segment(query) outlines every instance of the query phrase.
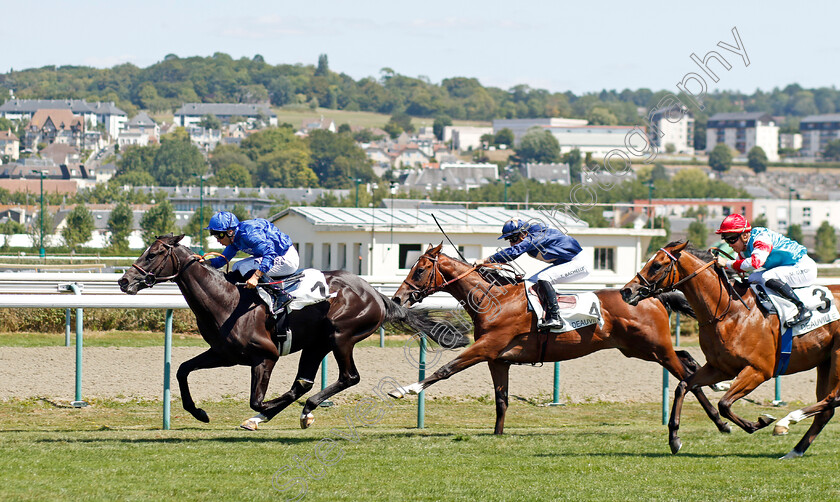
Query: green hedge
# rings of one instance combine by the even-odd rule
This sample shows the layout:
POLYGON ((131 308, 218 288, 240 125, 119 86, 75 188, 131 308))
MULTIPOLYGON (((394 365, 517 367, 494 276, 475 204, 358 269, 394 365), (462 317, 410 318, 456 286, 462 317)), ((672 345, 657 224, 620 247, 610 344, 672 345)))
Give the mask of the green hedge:
MULTIPOLYGON (((85 329, 97 331, 156 331, 163 332, 165 328, 165 309, 85 309, 83 313, 83 325, 85 329)), ((21 331, 51 333, 63 333, 65 329, 65 309, 29 308, 1 308, 0 313, 0 331, 11 332, 21 331)), ((173 331, 180 333, 198 334, 195 318, 191 311, 183 309, 175 309, 173 319, 173 331)), ((71 309, 71 327, 75 328, 75 309, 71 309)))

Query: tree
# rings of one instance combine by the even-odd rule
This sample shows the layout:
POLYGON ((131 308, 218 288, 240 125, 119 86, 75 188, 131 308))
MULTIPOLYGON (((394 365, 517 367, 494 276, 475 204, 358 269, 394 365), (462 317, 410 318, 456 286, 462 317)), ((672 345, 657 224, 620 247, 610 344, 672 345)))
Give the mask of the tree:
POLYGON ((788 227, 787 237, 799 243, 803 243, 803 234, 802 230, 801 225, 797 224, 793 224, 788 227))
POLYGON ((768 159, 764 150, 759 146, 755 146, 748 152, 748 165, 756 174, 766 171, 768 159))
POLYGON ((581 172, 583 165, 580 149, 576 148, 566 154, 562 160, 569 165, 570 177, 570 182, 574 184, 581 182, 581 172))
POLYGON ((687 239, 697 247, 701 248, 705 246, 708 235, 708 229, 706 225, 700 221, 695 220, 688 226, 687 233, 687 239))
POLYGON ((207 129, 213 129, 218 130, 222 128, 221 122, 216 116, 212 114, 208 114, 203 116, 201 120, 198 122, 198 126, 207 129))
POLYGON ((144 243, 148 246, 159 236, 174 232, 175 226, 175 217, 174 210, 171 204, 167 199, 158 204, 143 214, 140 223, 144 243))
POLYGON ((654 216, 654 228, 660 228, 665 229, 666 233, 665 236, 651 238, 648 248, 647 253, 650 256, 671 241, 670 221, 668 218, 661 216, 654 216))
POLYGON ((768 223, 768 221, 766 215, 762 214, 754 218, 752 225, 754 227, 767 227, 768 223))
POLYGON ((650 178, 652 182, 661 181, 659 180, 667 181, 669 180, 669 176, 665 167, 664 164, 658 162, 654 164, 652 170, 651 168, 650 178))
POLYGON ((815 240, 817 257, 820 262, 827 263, 833 262, 837 256, 837 238, 835 228, 826 221, 823 221, 817 231, 815 240))
POLYGON ((92 233, 94 229, 94 222, 93 215, 84 204, 79 204, 66 216, 66 225, 61 233, 67 247, 74 252, 82 245, 91 239, 92 233))
POLYGON ((523 136, 519 146, 515 151, 519 163, 523 164, 532 162, 537 163, 555 163, 560 161, 560 145, 556 138, 549 131, 532 128, 523 136))
POLYGON ((729 147, 723 143, 718 143, 713 149, 709 156, 709 165, 714 171, 723 172, 729 170, 732 163, 732 153, 729 147))
POLYGON ((188 137, 173 134, 165 138, 155 155, 153 168, 150 172, 160 186, 175 186, 192 184, 194 175, 203 175, 207 169, 206 161, 198 148, 190 142, 188 137))
POLYGON ((506 145, 512 147, 514 144, 514 134, 512 130, 508 128, 502 128, 495 136, 495 141, 494 139, 496 145, 506 145))
POLYGON ((828 142, 825 147, 823 151, 823 157, 827 159, 836 160, 840 160, 840 139, 836 139, 828 142))
POLYGON ((352 136, 335 134, 322 130, 315 130, 308 136, 308 143, 311 154, 310 168, 317 176, 321 186, 327 188, 348 188, 352 186, 354 179, 361 179, 365 182, 373 181, 377 178, 372 169, 372 162, 365 153, 353 140, 352 136))
POLYGON ((130 207, 126 202, 119 202, 111 212, 107 225, 107 228, 110 233, 109 240, 109 247, 113 250, 119 252, 127 252, 129 248, 128 242, 128 238, 132 230, 133 222, 133 212, 130 207))
POLYGON ((28 231, 32 244, 33 250, 39 250, 42 241, 45 248, 49 245, 48 242, 53 230, 53 223, 54 217, 45 205, 43 213, 43 235, 41 232, 41 211, 38 212, 33 215, 28 231))
POLYGON ((602 107, 594 107, 586 117, 592 125, 617 125, 619 121, 617 117, 609 109, 602 107))
POLYGON ((438 140, 443 141, 444 135, 444 130, 446 126, 452 126, 452 121, 450 117, 445 115, 442 115, 435 118, 433 125, 433 132, 435 136, 438 140))
POLYGON ((320 54, 318 58, 318 64, 314 74, 316 76, 327 76, 329 72, 328 58, 327 54, 320 54))
POLYGON ((213 186, 245 187, 249 187, 253 186, 251 179, 251 175, 247 169, 241 165, 233 163, 226 166, 216 171, 216 174, 208 181, 208 185, 213 186))

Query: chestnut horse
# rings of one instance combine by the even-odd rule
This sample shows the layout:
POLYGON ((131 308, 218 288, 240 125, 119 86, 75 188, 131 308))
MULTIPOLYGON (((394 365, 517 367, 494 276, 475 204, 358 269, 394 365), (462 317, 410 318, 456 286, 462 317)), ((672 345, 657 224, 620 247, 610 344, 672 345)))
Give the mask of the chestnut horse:
MULTIPOLYGON (((732 411, 732 404, 772 377, 780 358, 780 322, 777 316, 766 317, 758 307, 752 290, 743 290, 744 305, 734 297, 735 291, 713 266, 715 262, 712 254, 687 247, 687 243, 674 242, 662 248, 621 291, 623 299, 633 306, 652 294, 677 289, 683 292, 696 313, 700 325, 699 338, 707 363, 677 386, 669 427, 669 442, 672 453, 677 453, 681 446, 678 431, 682 404, 686 391, 736 378, 719 403, 720 413, 750 434, 776 420, 766 415, 753 422, 741 418, 732 411)), ((840 321, 835 321, 794 339, 788 367, 784 374, 791 374, 817 367, 817 404, 792 412, 777 424, 775 434, 786 434, 790 424, 814 415, 813 423, 800 441, 784 458, 801 457, 832 416, 838 401, 840 380, 840 321)), ((830 287, 835 303, 840 299, 840 287, 830 287)))
MULTIPOLYGON (((508 402, 508 379, 510 365, 514 363, 534 363, 575 359, 603 349, 616 348, 626 356, 657 362, 678 378, 683 379, 700 365, 685 351, 675 352, 671 340, 668 312, 662 301, 672 301, 676 307, 682 299, 675 295, 666 300, 650 300, 632 308, 622 301, 617 290, 606 289, 595 292, 600 299, 603 328, 595 324, 562 333, 538 333, 536 315, 528 310, 524 283, 520 281, 500 281, 492 265, 474 266, 440 253, 442 245, 427 250, 418 260, 394 295, 394 301, 409 306, 438 291, 446 291, 462 303, 473 320, 475 343, 423 380, 392 392, 392 397, 401 398, 407 393, 418 393, 434 383, 481 362, 488 362, 495 390, 496 415, 495 434, 502 434, 508 402)), ((722 433, 731 431, 699 388, 694 393, 706 412, 722 433)))
POLYGON ((238 287, 217 270, 204 263, 186 247, 179 244, 183 236, 166 235, 158 238, 137 260, 118 282, 122 291, 132 295, 159 282, 170 280, 178 285, 195 316, 200 334, 210 346, 209 350, 181 364, 177 373, 183 407, 199 421, 210 422, 206 412, 194 404, 188 385, 188 374, 197 369, 243 365, 251 366, 250 407, 260 414, 242 423, 244 429, 255 430, 260 422, 269 420, 312 388, 321 361, 327 353, 332 352, 338 365, 338 380, 308 399, 303 407, 300 422, 302 428, 308 428, 314 420, 312 412, 322 401, 361 381, 352 354, 354 345, 367 337, 386 322, 402 324, 438 340, 437 336, 446 336, 439 343, 449 347, 465 346, 469 341, 463 334, 453 332, 449 324, 443 326, 423 313, 414 312, 400 306, 378 292, 360 277, 344 271, 324 272, 329 290, 337 295, 328 301, 320 302, 289 314, 289 326, 294 334, 289 352, 301 351, 297 375, 290 390, 276 399, 264 401, 271 373, 281 353, 272 322, 265 305, 254 291, 238 287))

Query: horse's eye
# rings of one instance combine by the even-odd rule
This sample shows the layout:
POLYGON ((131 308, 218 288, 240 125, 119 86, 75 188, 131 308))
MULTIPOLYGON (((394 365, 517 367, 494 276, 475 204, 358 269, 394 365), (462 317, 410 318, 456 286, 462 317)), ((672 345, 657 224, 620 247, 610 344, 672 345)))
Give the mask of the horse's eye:
POLYGON ((412 277, 414 281, 417 281, 421 279, 423 271, 420 269, 416 269, 412 277))
POLYGON ((653 263, 652 263, 650 268, 651 272, 655 272, 659 270, 662 266, 660 263, 656 262, 655 262, 653 263))

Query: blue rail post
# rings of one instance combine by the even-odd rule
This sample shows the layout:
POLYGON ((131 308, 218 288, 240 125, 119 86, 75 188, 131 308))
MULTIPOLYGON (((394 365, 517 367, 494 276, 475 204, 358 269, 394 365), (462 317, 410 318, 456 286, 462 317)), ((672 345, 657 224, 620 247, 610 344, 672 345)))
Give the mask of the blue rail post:
POLYGON ((379 341, 379 347, 382 348, 384 347, 384 340, 385 332, 384 327, 380 326, 379 331, 380 338, 379 341))
MULTIPOLYGON (((82 354, 83 344, 83 308, 76 308, 76 368, 75 391, 75 400, 70 404, 75 407, 83 407, 89 405, 82 398, 82 384, 83 362, 82 354)), ((68 285, 68 289, 72 291, 77 295, 81 295, 81 290, 78 284, 73 283, 68 285)))
POLYGON ((775 400, 773 404, 779 404, 782 402, 781 397, 781 375, 779 375, 775 377, 775 400))
POLYGON ((65 311, 66 320, 65 325, 65 346, 68 347, 70 346, 71 334, 70 336, 71 330, 71 308, 67 308, 65 311))
POLYGON ((170 430, 171 389, 170 388, 171 364, 172 328, 173 320, 173 309, 167 309, 165 316, 164 376, 163 387, 163 430, 170 430))
MULTIPOLYGON (((322 359, 321 368, 321 390, 323 391, 327 386, 327 380, 328 364, 327 355, 322 359)), ((328 400, 324 400, 318 405, 321 407, 329 407, 333 406, 333 402, 328 400)))
MULTIPOLYGON (((419 361, 419 368, 418 381, 421 381, 425 379, 426 351, 426 341, 425 334, 419 337, 420 348, 419 361)), ((418 398, 417 425, 418 429, 424 429, 425 402, 425 391, 420 391, 418 398)))
POLYGON ((680 336, 681 330, 680 317, 680 313, 676 311, 676 317, 675 315, 676 320, 675 335, 676 337, 675 344, 678 348, 680 345, 680 336))
POLYGON ((662 424, 665 425, 668 423, 669 413, 668 407, 669 395, 669 374, 667 369, 663 368, 663 380, 662 403, 662 424))
POLYGON ((553 406, 561 406, 562 404, 559 400, 560 371, 560 362, 556 361, 554 364, 553 387, 553 401, 548 405, 553 406))

